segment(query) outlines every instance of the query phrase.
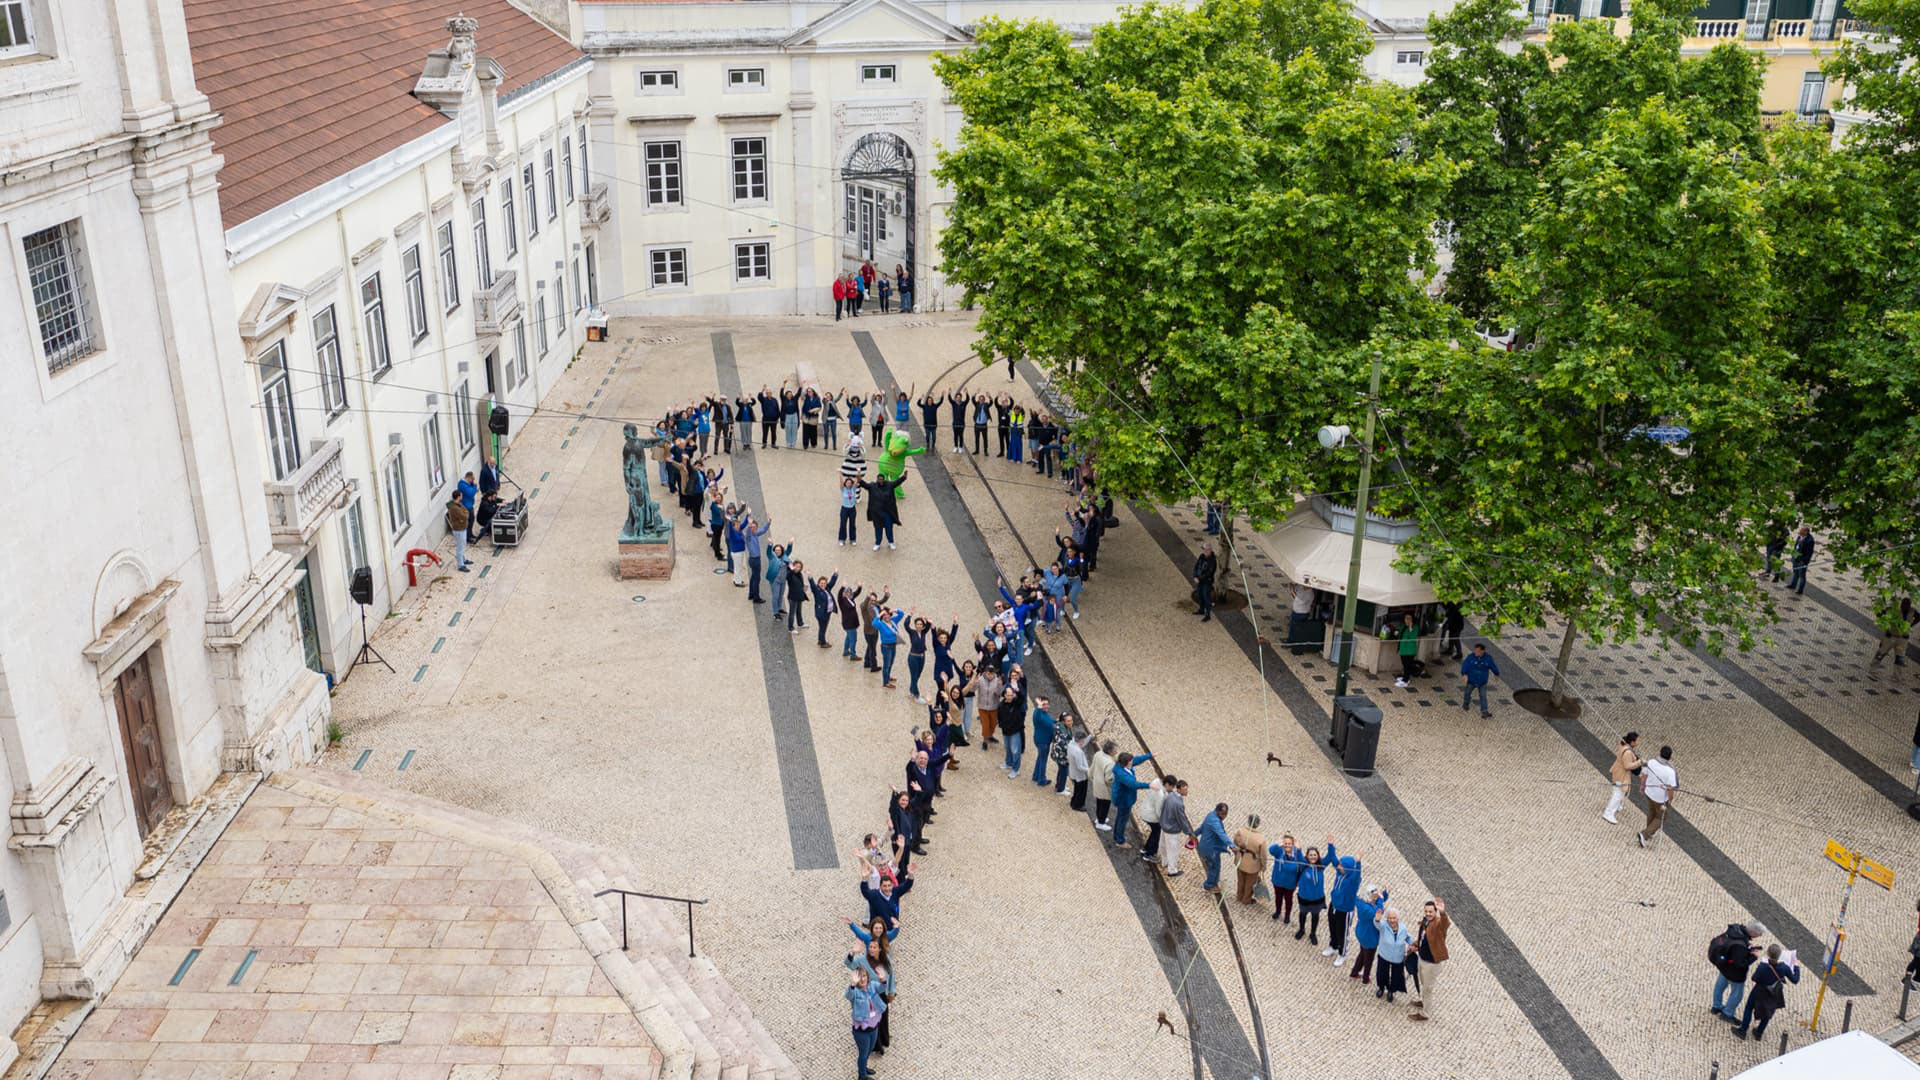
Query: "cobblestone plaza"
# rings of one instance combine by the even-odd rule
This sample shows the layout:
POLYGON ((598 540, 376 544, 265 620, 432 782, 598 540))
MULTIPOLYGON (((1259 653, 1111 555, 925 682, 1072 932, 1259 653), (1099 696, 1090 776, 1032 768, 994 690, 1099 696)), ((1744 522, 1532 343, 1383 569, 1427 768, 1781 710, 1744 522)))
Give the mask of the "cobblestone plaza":
MULTIPOLYGON (((1862 883, 1852 894, 1847 951, 1830 985, 1821 1032, 1892 1025, 1914 916, 1910 751, 1920 666, 1867 668, 1876 639, 1859 586, 1817 560, 1809 589, 1757 651, 1720 658, 1654 643, 1577 650, 1572 677, 1587 706, 1578 720, 1544 721, 1512 703, 1512 690, 1548 680, 1559 627, 1489 641, 1501 667, 1490 720, 1461 709, 1450 669, 1406 688, 1355 672, 1386 718, 1376 774, 1348 779, 1326 751, 1332 665, 1265 646, 1288 618, 1285 579, 1258 543, 1245 540, 1221 582, 1249 599, 1200 624, 1184 579, 1204 535, 1194 507, 1122 507, 1082 601, 1085 615, 1025 658, 1033 692, 1191 783, 1190 817, 1230 802, 1230 829, 1258 812, 1267 838, 1333 839, 1405 913, 1438 895, 1455 921, 1445 993, 1424 1025, 1368 994, 1256 907, 1227 902, 1245 973, 1198 872, 1167 880, 1054 796, 985 765, 1000 755, 963 748, 904 912, 888 1078, 1258 1075, 1257 1011, 1276 1076, 1381 1068, 1417 1077, 1702 1078, 1735 1073, 1778 1052, 1778 1032, 1806 1045, 1819 956, 1846 877, 1822 852, 1831 837, 1896 870, 1892 893, 1862 883), (1735 1041, 1710 1014, 1706 942, 1728 923, 1755 917, 1809 966, 1763 1046, 1735 1041), (1614 743, 1628 729, 1673 747, 1684 794, 1651 850, 1600 818, 1614 743)), ((716 390, 751 393, 809 370, 824 389, 1007 389, 1031 406, 1039 374, 972 362, 970 319, 943 314, 870 318, 616 321, 609 341, 588 347, 515 439, 506 471, 530 495, 532 529, 517 549, 475 548, 473 574, 445 573, 407 594, 373 639, 395 670, 361 666, 334 697, 344 740, 322 764, 361 799, 438 800, 522 836, 617 856, 633 889, 707 900, 695 915, 697 948, 806 1078, 852 1075, 841 960, 862 905, 852 855, 863 833, 881 831, 923 708, 771 618, 734 588, 682 517, 671 581, 619 581, 614 540, 624 516, 619 429, 716 390)), ((535 1002, 498 1008, 517 1054, 379 1056, 299 1051, 236 1053, 222 1075, 412 1077, 475 1064, 520 1075, 613 1075, 657 1061, 590 954, 512 865, 473 855, 505 881, 483 904, 536 940, 499 947, 550 950, 538 985, 527 976, 362 967, 341 995, 379 987, 387 1007, 357 1010, 352 1032, 261 1016, 232 1019, 206 986, 168 1013, 165 984, 186 947, 242 949, 268 926, 187 926, 192 910, 173 911, 62 1062, 68 1070, 135 1075, 123 1035, 148 1048, 189 1024, 244 1044, 355 1043, 365 1024, 399 1024, 400 1044, 468 1045, 453 1025, 413 1022, 464 977, 535 1002)), ((944 431, 910 464, 897 551, 833 544, 839 453, 782 449, 716 454, 730 496, 751 502, 809 570, 880 589, 939 624, 979 625, 1001 576, 1051 560, 1066 492, 1023 466, 947 452, 944 431)), ((234 828, 373 827, 312 806, 313 794, 271 783, 258 789, 234 828)), ((274 947, 346 948, 373 931, 343 908, 339 927, 280 926, 274 947)), ((375 836, 409 854, 450 856, 456 841, 375 836)), ((245 849, 203 866, 221 880, 245 849)), ((260 989, 297 976, 266 964, 260 989)))

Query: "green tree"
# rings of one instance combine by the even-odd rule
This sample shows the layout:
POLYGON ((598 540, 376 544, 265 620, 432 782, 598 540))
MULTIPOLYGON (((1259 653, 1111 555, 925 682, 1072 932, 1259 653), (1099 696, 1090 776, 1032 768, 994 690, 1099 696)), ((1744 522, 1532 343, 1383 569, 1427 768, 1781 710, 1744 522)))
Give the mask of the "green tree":
POLYGON ((1758 103, 1763 61, 1731 42, 1695 59, 1682 57, 1681 48, 1692 22, 1693 0, 1642 0, 1633 6, 1628 36, 1617 35, 1610 20, 1586 20, 1557 24, 1546 44, 1518 41, 1527 24, 1506 0, 1466 0, 1429 23, 1435 50, 1424 82, 1415 92, 1422 108, 1421 150, 1456 161, 1460 169, 1441 206, 1452 261, 1443 293, 1468 319, 1487 321, 1497 308, 1495 276, 1514 256, 1542 177, 1560 152, 1590 143, 1615 111, 1658 99, 1682 119, 1690 138, 1738 148, 1756 157, 1761 151, 1758 103))
POLYGON ((1567 663, 1577 634, 1620 641, 1649 632, 1716 649, 1749 644, 1773 611, 1752 570, 1766 525, 1788 500, 1789 470, 1774 433, 1798 405, 1771 336, 1772 258, 1754 162, 1698 138, 1693 118, 1657 99, 1605 115, 1592 142, 1563 147, 1547 169, 1512 258, 1495 274, 1495 308, 1532 345, 1509 352, 1480 348, 1414 350, 1397 369, 1392 401, 1406 404, 1389 434, 1414 483, 1384 492, 1386 506, 1424 522, 1401 556, 1444 596, 1466 596, 1489 612, 1491 626, 1539 627, 1554 616, 1567 621, 1551 692, 1556 706, 1565 699, 1567 663), (1674 447, 1647 437, 1647 428, 1681 424, 1692 434, 1674 447))
POLYGON ((942 245, 943 271, 981 305, 979 355, 1031 357, 1063 382, 1085 415, 1080 432, 1098 442, 1103 474, 1120 494, 1178 501, 1202 494, 1267 522, 1285 513, 1325 460, 1311 441, 1324 402, 1348 400, 1358 386, 1345 351, 1387 326, 1437 332, 1443 312, 1422 291, 1437 200, 1452 171, 1443 157, 1407 154, 1419 117, 1405 92, 1364 81, 1358 63, 1364 32, 1342 5, 1308 0, 1210 0, 1194 9, 1149 4, 1097 29, 1090 47, 1077 51, 1058 27, 987 21, 972 50, 938 61, 938 72, 968 119, 957 144, 942 156, 935 175, 955 193, 942 245))

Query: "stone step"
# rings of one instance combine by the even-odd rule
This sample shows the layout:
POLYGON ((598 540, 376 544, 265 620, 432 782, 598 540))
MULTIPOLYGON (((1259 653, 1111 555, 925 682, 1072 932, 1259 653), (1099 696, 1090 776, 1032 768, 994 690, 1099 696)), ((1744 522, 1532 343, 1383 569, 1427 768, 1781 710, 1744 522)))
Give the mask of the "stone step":
MULTIPOLYGON (((629 898, 627 909, 630 940, 638 941, 643 925, 659 945, 652 957, 689 987, 700 1008, 699 1028, 721 1052, 728 1068, 738 1062, 748 1067, 748 1074, 798 1078, 799 1072, 757 1020, 749 1006, 737 995, 709 960, 685 955, 685 906, 642 898, 629 898)), ((595 878, 608 884, 595 884, 591 892, 610 887, 634 889, 636 876, 630 864, 615 854, 602 852, 594 860, 595 878)), ((601 917, 617 928, 619 917, 617 894, 599 898, 606 907, 601 917)))

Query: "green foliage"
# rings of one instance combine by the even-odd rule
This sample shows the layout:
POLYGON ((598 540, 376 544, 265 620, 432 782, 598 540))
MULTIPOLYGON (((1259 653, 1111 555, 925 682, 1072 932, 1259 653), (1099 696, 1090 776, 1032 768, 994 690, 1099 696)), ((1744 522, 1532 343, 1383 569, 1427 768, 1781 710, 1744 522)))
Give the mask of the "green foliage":
POLYGON ((1540 626, 1556 615, 1601 640, 1667 633, 1714 648, 1750 643, 1771 610, 1752 573, 1766 524, 1786 502, 1790 473, 1774 432, 1797 408, 1797 395, 1783 377, 1785 358, 1769 339, 1771 260, 1758 187, 1731 153, 1692 139, 1689 118, 1658 101, 1609 113, 1591 144, 1567 148, 1549 167, 1514 256, 1496 276, 1496 303, 1532 346, 1508 352, 1481 348, 1415 353, 1389 398, 1410 403, 1394 433, 1408 445, 1407 467, 1422 527, 1401 556, 1444 596, 1466 596, 1490 612, 1490 625, 1540 626), (1683 424, 1693 436, 1674 449, 1643 436, 1644 427, 1683 424))
POLYGON ((969 52, 939 61, 938 72, 969 117, 958 146, 943 155, 935 175, 955 192, 942 248, 944 273, 983 306, 979 352, 1033 358, 1068 383, 1101 445, 1103 472, 1123 494, 1181 499, 1203 494, 1267 519, 1285 511, 1322 456, 1298 435, 1325 421, 1305 410, 1351 397, 1349 365, 1326 361, 1385 328, 1436 330, 1442 319, 1418 280, 1432 260, 1431 221, 1452 167, 1443 157, 1405 153, 1418 126, 1417 109, 1405 92, 1361 81, 1358 64, 1364 32, 1343 6, 1314 0, 1213 0, 1194 9, 1149 4, 1097 29, 1090 49, 1074 50, 1060 30, 1043 24, 988 22, 969 52))

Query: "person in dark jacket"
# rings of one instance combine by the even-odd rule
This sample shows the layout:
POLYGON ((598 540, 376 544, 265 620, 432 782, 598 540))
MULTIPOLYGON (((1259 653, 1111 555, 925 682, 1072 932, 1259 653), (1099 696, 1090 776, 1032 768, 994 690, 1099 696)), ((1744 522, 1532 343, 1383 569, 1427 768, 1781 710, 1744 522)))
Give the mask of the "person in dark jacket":
POLYGON ((1194 564, 1192 578, 1194 584, 1193 597, 1197 605, 1197 612, 1202 618, 1202 622, 1211 621, 1214 583, 1217 568, 1217 559, 1213 551, 1212 545, 1208 543, 1203 546, 1202 552, 1194 564))
POLYGON ((1783 961, 1781 945, 1774 943, 1767 947, 1765 959, 1756 964, 1753 970, 1753 990, 1748 996, 1746 1011, 1732 1032, 1736 1037, 1745 1040, 1748 1036, 1750 1027, 1757 1016, 1757 1026, 1751 1026, 1751 1035, 1756 1039, 1763 1037, 1767 1026, 1773 1014, 1785 1005, 1784 986, 1787 982, 1798 983, 1801 969, 1797 964, 1783 961))
POLYGON ((1461 639, 1464 628, 1464 615, 1458 603, 1452 602, 1444 602, 1440 645, 1443 652, 1452 658, 1457 660, 1463 657, 1461 639))
POLYGON ((909 805, 914 814, 916 836, 924 838, 928 821, 938 813, 932 809, 935 785, 932 773, 930 754, 923 750, 917 750, 906 766, 907 789, 909 793, 909 805))
POLYGON ((1715 954, 1710 958, 1717 973, 1710 1008, 1721 1019, 1735 1023, 1749 972, 1760 951, 1756 941, 1767 932, 1765 927, 1756 920, 1743 924, 1729 924, 1720 939, 1721 943, 1715 954))
POLYGON ((900 901, 913 887, 913 878, 904 870, 897 886, 883 876, 880 886, 876 889, 864 879, 867 869, 863 866, 856 869, 863 876, 860 885, 861 893, 868 903, 869 919, 884 919, 890 929, 900 926, 900 901))
POLYGON ((1791 564, 1791 572, 1787 584, 1788 590, 1801 597, 1805 593, 1807 571, 1815 550, 1815 541, 1808 526, 1802 525, 1794 543, 1791 564))
POLYGON ((883 538, 890 549, 894 547, 894 526, 898 523, 897 491, 907 480, 904 474, 895 479, 878 478, 861 484, 868 494, 867 518, 872 524, 874 535, 873 550, 878 551, 883 538))
POLYGON ((817 627, 817 643, 820 648, 828 648, 829 644, 826 638, 827 628, 836 608, 835 595, 834 590, 838 580, 837 570, 831 578, 823 576, 813 579, 809 584, 817 627))

